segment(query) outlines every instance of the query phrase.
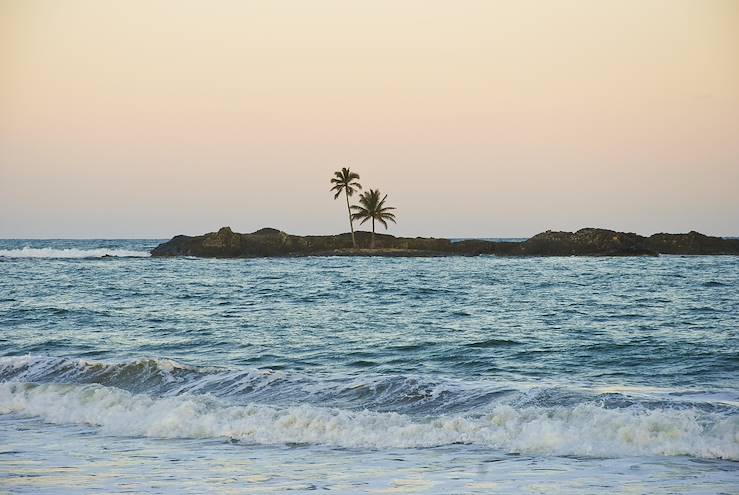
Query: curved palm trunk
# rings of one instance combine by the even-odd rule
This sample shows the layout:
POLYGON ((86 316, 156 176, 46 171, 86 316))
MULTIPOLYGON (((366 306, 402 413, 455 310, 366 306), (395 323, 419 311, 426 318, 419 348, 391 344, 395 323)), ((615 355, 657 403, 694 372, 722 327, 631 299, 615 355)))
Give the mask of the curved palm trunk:
POLYGON ((345 192, 347 207, 349 215, 350 228, 351 230, 353 247, 356 248, 356 244, 355 235, 353 227, 353 224, 351 210, 349 203, 349 199, 348 192, 347 193, 345 189, 345 192))
POLYGON ((375 239, 375 220, 373 216, 372 219, 372 233, 370 249, 374 249, 375 239))

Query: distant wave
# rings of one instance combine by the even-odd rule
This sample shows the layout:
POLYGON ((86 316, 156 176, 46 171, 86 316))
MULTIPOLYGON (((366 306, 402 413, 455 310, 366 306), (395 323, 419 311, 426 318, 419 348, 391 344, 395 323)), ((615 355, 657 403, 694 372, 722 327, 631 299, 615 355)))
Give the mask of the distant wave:
POLYGON ((23 247, 19 249, 0 250, 0 257, 11 258, 98 258, 105 256, 126 257, 146 257, 150 256, 150 252, 107 248, 85 249, 68 248, 66 249, 42 248, 23 247))
POLYGON ((186 395, 158 398, 101 385, 41 384, 0 382, 0 414, 17 414, 36 417, 55 424, 84 424, 98 426, 105 434, 165 438, 222 438, 253 444, 311 444, 353 448, 423 448, 454 444, 473 444, 522 453, 607 457, 637 455, 686 455, 695 457, 739 460, 739 417, 685 409, 644 410, 639 408, 607 409, 595 404, 554 407, 518 407, 501 405, 478 417, 452 415, 418 418, 392 412, 353 411, 308 405, 281 407, 257 404, 230 405, 207 395, 186 395))

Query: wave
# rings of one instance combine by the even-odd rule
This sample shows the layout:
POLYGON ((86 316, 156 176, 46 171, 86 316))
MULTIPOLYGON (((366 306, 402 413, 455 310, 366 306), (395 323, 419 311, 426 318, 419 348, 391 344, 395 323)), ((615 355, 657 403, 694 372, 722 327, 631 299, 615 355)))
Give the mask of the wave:
POLYGON ((739 417, 684 410, 607 409, 593 404, 581 404, 574 407, 514 407, 504 404, 479 417, 452 415, 418 418, 391 412, 353 411, 307 405, 280 407, 256 404, 230 405, 210 396, 153 397, 95 384, 82 385, 10 383, 0 383, 0 414, 15 414, 39 418, 55 424, 82 424, 98 426, 104 434, 164 438, 212 438, 267 445, 284 444, 322 445, 346 448, 425 448, 456 444, 473 444, 517 453, 612 457, 638 455, 686 455, 700 458, 739 460, 739 417))
POLYGON ((10 249, 0 250, 0 258, 60 258, 69 259, 100 258, 105 256, 120 257, 149 257, 151 253, 144 251, 139 251, 120 249, 106 248, 86 249, 68 248, 62 249, 24 247, 20 249, 10 249))
POLYGON ((21 356, 0 357, 0 381, 79 384, 95 383, 134 392, 143 392, 153 395, 207 394, 239 401, 256 401, 280 404, 299 402, 334 405, 346 408, 425 413, 463 411, 488 404, 493 400, 514 391, 508 388, 490 383, 472 384, 446 380, 427 380, 412 376, 364 374, 360 377, 313 376, 280 370, 258 369, 194 368, 169 359, 138 359, 115 363, 106 363, 81 359, 27 355, 21 356))
POLYGON ((315 374, 289 370, 243 368, 233 369, 189 366, 166 358, 144 358, 112 363, 38 355, 0 357, 0 382, 71 384, 97 384, 152 396, 208 395, 240 404, 259 403, 275 405, 310 404, 350 410, 366 410, 416 415, 443 414, 484 414, 496 405, 507 404, 516 407, 539 407, 574 406, 585 403, 596 403, 609 410, 636 406, 651 410, 670 408, 691 409, 714 413, 739 414, 739 396, 719 390, 622 388, 615 387, 561 386, 556 384, 509 382, 497 380, 457 380, 449 378, 406 375, 362 373, 357 375, 315 374))
POLYGON ((195 368, 181 364, 169 359, 139 359, 117 363, 106 363, 89 360, 27 355, 0 358, 0 380, 9 381, 79 383, 95 383, 132 390, 149 391, 156 391, 168 385, 175 385, 201 375, 195 368))
POLYGON ((511 346, 520 345, 521 343, 517 341, 506 339, 490 339, 487 340, 465 344, 466 347, 483 348, 490 348, 502 346, 511 346))

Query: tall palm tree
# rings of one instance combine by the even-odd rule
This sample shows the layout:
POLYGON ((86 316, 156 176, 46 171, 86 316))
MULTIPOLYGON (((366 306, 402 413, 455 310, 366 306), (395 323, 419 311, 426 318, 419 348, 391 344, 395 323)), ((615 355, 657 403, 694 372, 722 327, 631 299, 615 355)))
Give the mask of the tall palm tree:
POLYGON ((337 200, 343 191, 345 194, 347 207, 349 218, 353 247, 356 248, 355 234, 353 227, 353 218, 349 203, 349 197, 351 196, 357 191, 362 189, 361 184, 357 181, 361 178, 357 173, 351 172, 350 168, 344 167, 341 170, 334 173, 334 177, 330 181, 333 186, 330 191, 335 191, 334 199, 337 200))
POLYGON ((360 205, 354 205, 350 208, 355 211, 352 214, 352 219, 361 220, 360 225, 371 219, 372 221, 372 235, 370 247, 374 249, 375 231, 375 221, 379 222, 387 229, 387 221, 391 221, 396 224, 395 214, 390 211, 397 209, 393 207, 385 206, 385 202, 387 198, 387 193, 381 200, 379 188, 375 190, 371 189, 360 195, 359 200, 360 205))

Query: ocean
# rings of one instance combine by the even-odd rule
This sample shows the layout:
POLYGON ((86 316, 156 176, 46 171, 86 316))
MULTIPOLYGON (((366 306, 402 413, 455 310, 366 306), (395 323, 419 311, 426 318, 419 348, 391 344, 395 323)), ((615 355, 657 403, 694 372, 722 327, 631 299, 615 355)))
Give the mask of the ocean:
POLYGON ((166 259, 147 256, 158 240, 1 240, 0 245, 0 493, 56 494, 75 493, 336 493, 739 494, 739 256, 605 258, 416 258, 166 259))

